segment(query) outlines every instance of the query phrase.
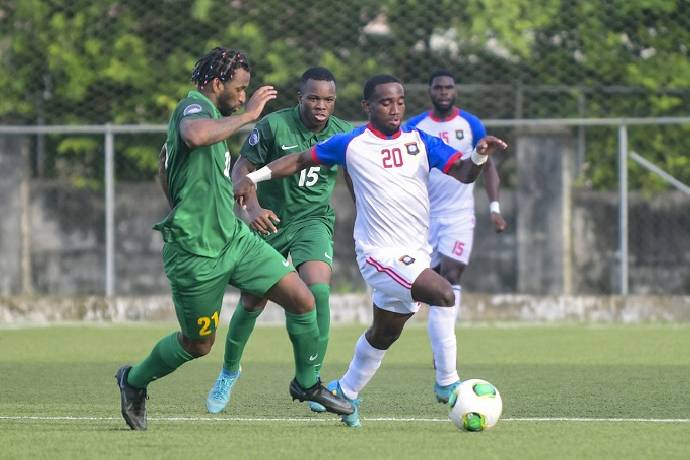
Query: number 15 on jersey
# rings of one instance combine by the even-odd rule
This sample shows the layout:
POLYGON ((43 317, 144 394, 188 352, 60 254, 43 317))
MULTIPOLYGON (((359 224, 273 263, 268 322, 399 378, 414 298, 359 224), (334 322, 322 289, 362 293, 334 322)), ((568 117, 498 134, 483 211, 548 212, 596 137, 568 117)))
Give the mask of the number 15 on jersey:
POLYGON ((304 186, 309 187, 313 186, 317 182, 319 178, 320 166, 313 166, 313 167, 302 169, 300 172, 300 176, 298 184, 300 187, 304 186))

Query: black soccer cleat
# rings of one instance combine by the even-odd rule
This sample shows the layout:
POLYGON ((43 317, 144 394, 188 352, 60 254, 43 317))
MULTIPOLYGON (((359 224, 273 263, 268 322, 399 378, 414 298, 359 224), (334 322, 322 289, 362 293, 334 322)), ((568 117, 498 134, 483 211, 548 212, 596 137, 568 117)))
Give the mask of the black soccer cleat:
POLYGON ((135 388, 127 383, 127 379, 131 366, 126 365, 119 368, 115 376, 121 395, 121 413, 128 426, 133 430, 147 430, 147 425, 146 403, 147 395, 147 390, 135 388))
POLYGON ((351 404, 346 400, 330 392, 322 385, 320 380, 313 386, 307 389, 302 388, 295 378, 290 382, 289 392, 293 400, 306 401, 312 401, 320 404, 329 412, 340 415, 348 415, 352 414, 354 410, 351 404))

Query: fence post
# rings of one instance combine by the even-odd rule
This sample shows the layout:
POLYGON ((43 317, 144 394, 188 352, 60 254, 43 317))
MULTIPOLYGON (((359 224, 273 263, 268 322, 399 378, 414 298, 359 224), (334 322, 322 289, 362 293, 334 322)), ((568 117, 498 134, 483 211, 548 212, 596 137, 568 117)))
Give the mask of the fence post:
POLYGON ((110 124, 107 123, 105 137, 105 165, 104 169, 105 189, 105 241, 106 245, 105 252, 105 293, 108 298, 114 296, 115 276, 115 240, 114 217, 115 210, 114 189, 114 136, 110 124))
POLYGON ((628 138, 626 125, 619 125, 618 132, 618 145, 619 149, 618 154, 619 196, 619 293, 622 295, 628 295, 628 173, 627 159, 628 155, 628 138))

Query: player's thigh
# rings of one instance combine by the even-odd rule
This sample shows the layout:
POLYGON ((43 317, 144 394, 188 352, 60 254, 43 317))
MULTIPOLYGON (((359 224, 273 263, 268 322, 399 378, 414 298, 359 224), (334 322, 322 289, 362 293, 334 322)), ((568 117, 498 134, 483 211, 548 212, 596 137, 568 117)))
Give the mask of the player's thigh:
POLYGON ((424 250, 402 250, 386 248, 359 252, 357 258, 360 271, 365 281, 372 289, 372 299, 374 304, 381 309, 400 314, 406 314, 415 313, 419 308, 419 302, 413 298, 411 291, 413 284, 422 272, 429 269, 429 254, 424 250))
POLYGON ((416 300, 434 306, 439 306, 443 307, 452 306, 455 298, 451 283, 432 269, 428 269, 423 271, 417 278, 413 284, 411 290, 411 296, 416 300))
POLYGON ((320 219, 315 219, 301 224, 295 231, 291 242, 289 251, 293 265, 298 268, 306 262, 311 261, 317 261, 322 262, 331 268, 333 263, 333 229, 332 224, 320 219))
POLYGON ((466 266, 469 262, 473 244, 475 221, 475 217, 473 213, 468 211, 464 211, 452 216, 444 216, 434 219, 432 224, 433 230, 433 240, 430 240, 433 248, 431 266, 438 267, 442 262, 442 257, 446 257, 454 260, 466 266))
POLYGON ((373 347, 380 349, 387 349, 401 334, 405 324, 409 318, 413 316, 413 313, 398 313, 382 309, 374 305, 372 324, 366 332, 366 338, 373 347))
POLYGON ((182 333, 187 338, 192 340, 209 339, 214 335, 218 324, 224 291, 228 281, 231 267, 224 265, 223 253, 217 258, 204 257, 189 253, 174 244, 166 243, 163 250, 164 266, 171 287, 173 302, 182 333))
POLYGON ((270 289, 289 273, 294 273, 294 268, 279 252, 254 233, 245 228, 237 234, 233 250, 233 269, 228 282, 243 292, 259 297, 265 297, 270 289))

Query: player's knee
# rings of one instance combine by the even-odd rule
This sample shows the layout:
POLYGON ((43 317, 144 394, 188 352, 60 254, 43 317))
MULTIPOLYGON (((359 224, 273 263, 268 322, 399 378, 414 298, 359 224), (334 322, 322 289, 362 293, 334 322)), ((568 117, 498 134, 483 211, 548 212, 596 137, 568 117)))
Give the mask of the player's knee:
POLYGON ((402 332, 392 329, 387 328, 380 330, 371 330, 367 332, 366 337, 367 341, 371 344, 371 346, 377 349, 383 350, 387 350, 400 336, 402 332))
POLYGON ((439 293, 439 302, 436 304, 443 307, 449 307, 454 305, 455 301, 455 294, 451 286, 443 287, 439 293))
POLYGON ((294 313, 303 314, 314 310, 315 306, 315 299, 311 292, 307 289, 305 289, 301 292, 295 297, 293 305, 294 313))
POLYGON ((197 358, 204 356, 210 353, 211 350, 214 343, 214 337, 210 338, 201 340, 191 340, 184 337, 182 343, 183 347, 192 357, 197 358))

